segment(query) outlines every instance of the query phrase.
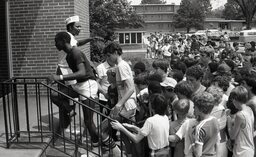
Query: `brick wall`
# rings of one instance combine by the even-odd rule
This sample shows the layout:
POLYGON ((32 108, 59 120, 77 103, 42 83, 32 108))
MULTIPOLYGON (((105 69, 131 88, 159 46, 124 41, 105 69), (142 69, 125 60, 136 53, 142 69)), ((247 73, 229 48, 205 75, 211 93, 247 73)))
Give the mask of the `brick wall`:
MULTIPOLYGON (((89 0, 74 0, 75 4, 75 15, 79 15, 80 20, 82 25, 82 29, 79 35, 78 37, 77 35, 77 39, 88 38, 90 36, 89 29, 89 0)), ((89 43, 85 45, 80 47, 83 52, 85 52, 88 60, 90 59, 90 47, 89 43)))
MULTIPOLYGON (((62 31, 66 30, 65 22, 64 22, 67 17, 72 16, 77 13, 77 15, 82 16, 81 20, 82 25, 86 26, 89 22, 85 23, 86 18, 88 10, 87 1, 79 0, 20 0, 10 0, 10 18, 11 40, 12 49, 13 65, 13 72, 14 76, 47 76, 55 72, 56 68, 56 64, 58 60, 58 52, 55 47, 54 38, 56 33, 62 31)), ((79 37, 85 37, 89 35, 88 31, 88 27, 79 37)), ((84 46, 83 49, 87 51, 88 47, 84 46)))

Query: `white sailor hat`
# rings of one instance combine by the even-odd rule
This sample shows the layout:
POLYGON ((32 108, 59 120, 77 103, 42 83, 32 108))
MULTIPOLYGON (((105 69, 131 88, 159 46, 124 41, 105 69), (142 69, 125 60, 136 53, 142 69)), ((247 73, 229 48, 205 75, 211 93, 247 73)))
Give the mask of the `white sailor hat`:
POLYGON ((74 22, 79 22, 79 16, 75 15, 75 16, 70 17, 65 20, 66 24, 67 25, 74 22))

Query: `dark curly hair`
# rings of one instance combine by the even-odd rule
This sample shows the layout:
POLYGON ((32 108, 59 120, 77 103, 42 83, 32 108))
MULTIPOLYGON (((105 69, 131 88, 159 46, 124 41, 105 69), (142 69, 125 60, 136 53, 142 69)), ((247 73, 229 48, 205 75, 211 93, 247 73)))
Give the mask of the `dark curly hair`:
POLYGON ((193 85, 186 81, 181 81, 183 82, 180 82, 175 86, 174 91, 176 94, 179 93, 185 96, 190 99, 192 94, 193 94, 193 85))
POLYGON ((112 42, 110 43, 104 48, 103 53, 106 54, 114 54, 116 51, 118 55, 122 55, 123 54, 122 49, 119 44, 115 42, 112 42))
POLYGON ((231 79, 230 78, 230 77, 225 75, 223 76, 216 76, 213 80, 213 82, 217 82, 219 87, 225 92, 226 92, 229 87, 229 83, 231 79))
POLYGON ((161 115, 165 115, 167 108, 167 101, 163 95, 161 94, 156 93, 158 94, 153 94, 150 99, 150 102, 152 106, 152 108, 155 112, 157 114, 161 115))
POLYGON ((194 65, 194 66, 189 67, 186 72, 186 76, 190 76, 196 78, 198 80, 203 77, 204 73, 203 69, 198 65, 194 65))
POLYGON ((213 95, 208 92, 204 92, 200 95, 196 95, 193 99, 194 105, 197 106, 198 110, 203 113, 206 114, 210 114, 214 106, 214 100, 215 102, 213 95))

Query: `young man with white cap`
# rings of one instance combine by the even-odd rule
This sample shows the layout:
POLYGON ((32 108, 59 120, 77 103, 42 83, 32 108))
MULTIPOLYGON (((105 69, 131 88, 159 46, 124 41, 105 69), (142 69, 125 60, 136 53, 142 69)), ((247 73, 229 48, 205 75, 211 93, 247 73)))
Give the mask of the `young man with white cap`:
POLYGON ((80 40, 76 40, 75 37, 75 36, 79 35, 80 31, 81 31, 81 27, 79 19, 79 16, 75 15, 70 17, 65 20, 66 26, 67 31, 68 33, 71 37, 71 43, 70 41, 71 46, 81 46, 87 43, 92 41, 98 38, 89 38, 80 40))

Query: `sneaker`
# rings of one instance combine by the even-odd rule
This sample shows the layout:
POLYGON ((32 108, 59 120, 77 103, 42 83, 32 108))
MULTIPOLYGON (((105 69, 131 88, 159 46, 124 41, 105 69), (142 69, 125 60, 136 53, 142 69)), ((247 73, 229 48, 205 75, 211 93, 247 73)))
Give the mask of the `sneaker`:
POLYGON ((90 153, 88 155, 86 154, 82 154, 81 157, 96 157, 96 156, 90 153))
POLYGON ((112 150, 111 148, 109 155, 110 153, 110 156, 115 157, 121 157, 121 151, 117 145, 116 148, 115 146, 112 150))
POLYGON ((65 132, 67 133, 76 134, 74 135, 79 135, 80 133, 80 129, 78 128, 75 129, 77 130, 72 129, 70 130, 69 126, 66 130, 65 128, 65 132))

